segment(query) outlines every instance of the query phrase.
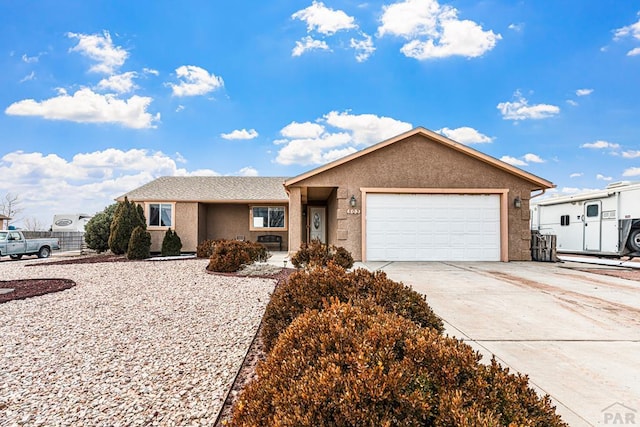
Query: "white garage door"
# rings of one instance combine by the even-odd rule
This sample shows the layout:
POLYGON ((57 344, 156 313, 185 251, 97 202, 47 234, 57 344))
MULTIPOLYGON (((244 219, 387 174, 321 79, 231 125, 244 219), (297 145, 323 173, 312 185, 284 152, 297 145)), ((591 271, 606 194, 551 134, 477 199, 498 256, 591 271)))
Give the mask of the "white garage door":
POLYGON ((500 261, 500 195, 416 194, 367 194, 366 199, 366 258, 370 261, 500 261))

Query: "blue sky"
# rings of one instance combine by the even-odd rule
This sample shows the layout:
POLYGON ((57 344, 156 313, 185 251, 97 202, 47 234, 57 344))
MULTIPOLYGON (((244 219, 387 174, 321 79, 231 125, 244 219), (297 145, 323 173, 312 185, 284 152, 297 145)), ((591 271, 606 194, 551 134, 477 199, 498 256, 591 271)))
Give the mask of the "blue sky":
POLYGON ((420 0, 232 1, 36 1, 0 0, 0 141, 1 197, 8 193, 20 195, 21 218, 48 227, 56 213, 98 212, 121 194, 163 175, 237 175, 292 176, 421 125, 556 183, 558 194, 604 187, 614 181, 640 179, 640 1, 472 0, 448 1, 420 0))

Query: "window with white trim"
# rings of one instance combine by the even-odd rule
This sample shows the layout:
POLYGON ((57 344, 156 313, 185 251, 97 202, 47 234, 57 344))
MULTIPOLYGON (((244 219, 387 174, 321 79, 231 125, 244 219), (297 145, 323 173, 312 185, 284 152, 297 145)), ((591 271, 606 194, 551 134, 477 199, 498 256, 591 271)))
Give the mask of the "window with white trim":
POLYGON ((173 205, 169 203, 149 203, 149 216, 148 225, 151 227, 172 227, 172 211, 173 205))
POLYGON ((286 230, 286 210, 284 206, 251 206, 250 230, 286 230))

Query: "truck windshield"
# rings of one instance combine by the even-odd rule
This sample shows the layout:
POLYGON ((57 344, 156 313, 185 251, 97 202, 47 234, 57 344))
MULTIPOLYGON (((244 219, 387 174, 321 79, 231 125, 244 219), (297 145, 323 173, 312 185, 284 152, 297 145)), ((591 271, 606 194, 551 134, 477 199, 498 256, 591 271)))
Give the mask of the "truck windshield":
POLYGON ((0 231, 0 240, 6 240, 7 236, 8 233, 5 231, 0 231))

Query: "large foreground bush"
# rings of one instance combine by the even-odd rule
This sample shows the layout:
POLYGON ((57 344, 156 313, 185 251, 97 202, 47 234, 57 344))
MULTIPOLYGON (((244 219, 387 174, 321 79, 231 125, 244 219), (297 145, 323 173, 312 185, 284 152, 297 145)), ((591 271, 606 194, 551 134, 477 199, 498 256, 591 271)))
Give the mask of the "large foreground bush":
POLYGON ((280 337, 266 360, 257 367, 257 379, 245 388, 234 408, 231 426, 434 426, 441 427, 464 426, 525 426, 548 427, 564 425, 556 414, 547 397, 541 399, 528 386, 526 377, 513 376, 493 362, 487 367, 479 363, 480 355, 461 342, 441 335, 433 328, 423 328, 410 320, 389 312, 369 302, 356 306, 335 301, 323 310, 311 310, 298 317, 280 337))
POLYGON ((244 266, 252 263, 258 261, 262 262, 267 261, 270 255, 265 247, 257 243, 232 240, 222 240, 216 242, 206 270, 217 272, 235 272, 239 270, 244 266))
POLYGON ((300 248, 291 258, 292 264, 297 268, 305 268, 313 266, 326 266, 332 262, 346 269, 352 268, 354 261, 352 255, 345 248, 332 245, 328 245, 321 243, 318 239, 310 241, 312 243, 303 243, 300 248))
POLYGON ((326 299, 334 297, 343 302, 371 299, 387 311, 394 312, 411 320, 422 326, 434 328, 440 334, 443 330, 442 320, 435 315, 423 296, 405 285, 388 279, 384 271, 370 272, 364 269, 358 269, 350 273, 332 262, 326 267, 314 266, 306 270, 299 270, 292 274, 287 281, 276 288, 267 306, 264 317, 262 333, 263 342, 267 351, 272 348, 278 336, 297 317, 309 309, 320 309, 326 299))

